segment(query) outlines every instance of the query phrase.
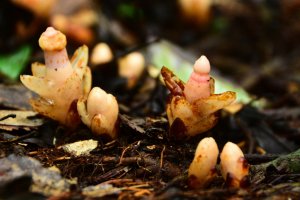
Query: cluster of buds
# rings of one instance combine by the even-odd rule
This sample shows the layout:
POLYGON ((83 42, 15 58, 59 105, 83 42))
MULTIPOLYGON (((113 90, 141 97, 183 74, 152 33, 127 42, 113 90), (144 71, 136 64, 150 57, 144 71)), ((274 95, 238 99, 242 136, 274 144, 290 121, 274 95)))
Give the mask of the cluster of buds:
POLYGON ((98 43, 94 48, 92 52, 91 59, 92 66, 104 64, 110 62, 114 59, 116 59, 118 64, 118 72, 119 76, 126 79, 127 81, 127 89, 131 89, 135 87, 138 81, 142 76, 142 75, 145 70, 146 63, 143 54, 137 51, 132 52, 124 56, 122 56, 118 58, 114 58, 114 56, 110 47, 105 43, 98 43))
MULTIPOLYGON (((192 188, 198 188, 205 187, 213 179, 216 174, 216 169, 215 169, 219 153, 217 145, 213 138, 203 138, 199 143, 196 150, 194 159, 190 165, 188 172, 189 176, 189 186, 192 188)), ((235 144, 227 141, 221 153, 220 158, 221 173, 226 182, 229 187, 243 187, 247 186, 248 180, 249 166, 240 148, 235 144)))
POLYGON ((43 115, 53 119, 64 125, 71 127, 76 127, 80 122, 80 117, 86 125, 93 124, 92 129, 95 134, 107 134, 114 138, 116 133, 114 128, 106 128, 109 126, 115 127, 118 115, 118 104, 115 102, 110 104, 104 103, 113 98, 109 94, 103 93, 101 89, 96 89, 89 95, 91 88, 91 72, 87 65, 88 59, 88 48, 85 46, 80 47, 74 54, 70 62, 66 49, 67 42, 65 35, 51 27, 49 27, 41 36, 39 40, 39 46, 43 49, 45 58, 45 64, 37 63, 32 63, 32 76, 23 74, 20 78, 22 83, 28 88, 39 95, 39 99, 32 99, 30 103, 35 111, 43 115), (85 111, 82 105, 87 98, 88 109, 85 111), (95 97, 99 92, 102 99, 97 98, 95 103, 95 97), (96 115, 97 119, 97 124, 91 122, 96 115), (114 113, 107 113, 106 109, 116 112, 114 113), (117 108, 110 109, 108 105, 117 108), (98 117, 100 115, 104 115, 105 117, 98 117), (97 108, 102 106, 106 108, 97 108), (100 127, 94 127, 98 125, 100 127))
POLYGON ((236 93, 229 91, 219 94, 214 94, 214 79, 209 75, 210 69, 210 64, 208 60, 205 56, 202 56, 195 62, 193 71, 187 83, 182 82, 178 77, 165 67, 162 68, 161 73, 167 88, 171 91, 169 101, 167 104, 167 115, 170 126, 170 134, 176 139, 178 135, 190 136, 194 136, 209 130, 217 123, 218 115, 217 116, 218 111, 232 103, 236 98, 236 93), (177 131, 181 129, 181 133, 177 131))
MULTIPOLYGON (((40 47, 44 50, 45 64, 37 63, 32 63, 32 76, 28 75, 24 75, 19 78, 25 86, 39 95, 39 99, 32 99, 30 102, 34 110, 43 115, 53 119, 69 127, 76 127, 80 120, 90 128, 92 132, 98 135, 108 134, 113 140, 117 135, 117 125, 119 109, 117 101, 115 97, 98 87, 91 89, 91 72, 87 65, 88 59, 88 49, 85 45, 78 49, 70 61, 66 50, 66 39, 65 35, 50 26, 41 36, 39 40, 40 47)), ((171 96, 170 101, 167 105, 167 113, 171 128, 178 123, 184 124, 184 133, 188 136, 193 136, 199 133, 206 131, 214 126, 217 118, 216 112, 229 104, 235 100, 235 93, 231 92, 227 92, 220 94, 214 94, 214 80, 209 76, 210 68, 210 64, 206 57, 202 56, 194 65, 194 71, 186 84, 181 81, 170 71, 166 68, 162 68, 162 74, 164 78, 166 85, 171 91, 171 96)), ((216 174, 215 168, 219 153, 218 146, 213 138, 204 138, 198 145, 194 159, 189 168, 189 185, 194 188, 202 187, 208 184, 216 174)), ((247 179, 249 168, 242 152, 237 145, 229 142, 224 147, 221 154, 221 169, 222 175, 229 185, 235 187, 242 187, 247 179)), ((137 61, 141 61, 144 66, 144 60, 138 54, 131 54, 121 62, 128 62, 134 65, 137 61)), ((135 80, 135 75, 131 81, 135 80)))
MULTIPOLYGON (((41 98, 31 100, 31 104, 34 110, 69 127, 75 127, 81 121, 92 129, 93 133, 100 134, 108 133, 112 138, 116 138, 116 127, 118 115, 118 105, 116 100, 112 95, 108 94, 100 88, 96 88, 91 91, 91 72, 87 65, 88 59, 88 49, 85 45, 78 49, 70 61, 66 50, 67 41, 65 35, 50 26, 41 36, 39 40, 40 47, 44 50, 45 64, 35 63, 32 66, 32 70, 33 76, 25 75, 21 76, 22 83, 28 88, 38 94, 41 98)), ((220 94, 214 94, 214 80, 209 76, 210 66, 209 62, 205 56, 201 56, 196 62, 194 66, 194 70, 186 84, 177 78, 171 71, 164 67, 161 72, 167 87, 171 92, 171 98, 167 105, 167 114, 170 126, 170 131, 175 130, 176 134, 183 134, 178 130, 181 130, 185 136, 193 136, 211 129, 217 123, 217 111, 230 104, 235 100, 235 93, 230 91, 220 94), (177 129, 180 125, 181 129, 177 129)), ((128 79, 128 88, 133 87, 143 71, 145 64, 144 57, 136 51, 119 59, 119 73, 128 79), (127 72, 134 72, 134 74, 127 72)))

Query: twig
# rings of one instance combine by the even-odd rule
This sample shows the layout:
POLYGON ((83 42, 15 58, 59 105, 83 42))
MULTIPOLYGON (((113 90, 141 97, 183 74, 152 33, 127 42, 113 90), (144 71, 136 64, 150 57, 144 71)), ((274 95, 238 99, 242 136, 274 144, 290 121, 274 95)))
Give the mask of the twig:
POLYGON ((131 170, 131 168, 122 166, 113 169, 99 176, 93 176, 87 177, 88 182, 96 183, 106 181, 115 177, 117 177, 119 178, 123 176, 131 170))
POLYGON ((267 154, 263 155, 257 154, 245 154, 245 157, 248 162, 248 163, 253 165, 255 164, 259 164, 271 161, 276 159, 280 156, 282 155, 276 154, 267 154))
POLYGON ((136 184, 133 179, 113 179, 111 180, 110 180, 103 182, 100 184, 99 185, 114 184, 124 184, 130 182, 128 183, 133 182, 136 184))
POLYGON ((163 166, 163 157, 165 149, 165 145, 163 145, 163 148, 161 152, 160 163, 160 170, 163 166))
POLYGON ((132 148, 135 144, 139 146, 141 141, 137 141, 129 145, 123 150, 121 155, 120 158, 119 165, 123 164, 122 163, 122 160, 124 156, 127 151, 128 150, 132 148))
POLYGON ((36 137, 39 133, 37 131, 33 131, 29 133, 21 136, 17 136, 13 138, 3 141, 0 141, 0 143, 5 143, 3 144, 10 143, 19 142, 19 141, 33 137, 36 137))
POLYGON ((9 114, 5 116, 1 118, 0 117, 0 121, 7 120, 5 119, 12 118, 16 118, 16 114, 9 114))

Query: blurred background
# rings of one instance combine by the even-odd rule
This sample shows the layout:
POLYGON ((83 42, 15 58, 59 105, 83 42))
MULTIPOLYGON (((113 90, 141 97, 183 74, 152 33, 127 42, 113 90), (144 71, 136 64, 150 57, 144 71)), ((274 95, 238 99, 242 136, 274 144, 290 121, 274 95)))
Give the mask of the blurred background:
MULTIPOLYGON (((212 75, 217 81, 217 92, 231 90, 238 92, 238 102, 243 107, 251 105, 251 109, 243 113, 242 117, 250 127, 257 122, 261 122, 262 117, 252 110, 254 108, 262 111, 272 129, 256 131, 254 133, 267 132, 271 130, 289 140, 299 141, 300 128, 300 91, 300 0, 249 0, 245 1, 235 0, 167 0, 163 1, 151 0, 111 0, 107 1, 77 0, 6 0, 0 2, 0 61, 1 87, 19 83, 19 74, 31 74, 30 69, 31 63, 36 61, 43 62, 43 53, 38 45, 38 39, 40 35, 48 26, 52 26, 66 34, 68 42, 67 48, 70 57, 77 48, 84 44, 89 47, 90 57, 89 62, 93 75, 93 84, 101 87, 116 96, 120 104, 121 112, 141 116, 150 116, 164 113, 167 90, 160 84, 159 73, 162 66, 167 66, 185 82, 188 78, 195 60, 202 55, 206 55, 212 64, 212 75)), ((275 142, 272 148, 268 148, 268 139, 262 138, 260 146, 272 152, 282 151, 275 142)), ((296 147, 287 143, 284 148, 291 150, 296 147)), ((273 138, 272 134, 266 138, 273 138)), ((231 110, 234 114, 237 110, 231 110)))
MULTIPOLYGON (((196 58, 203 54, 208 57, 216 72, 228 78, 253 95, 265 98, 278 107, 282 104, 294 105, 299 103, 299 99, 295 99, 285 96, 299 91, 299 67, 300 5, 300 0, 250 0, 246 1, 230 0, 172 0, 160 1, 118 0, 102 1, 80 0, 51 0, 47 1, 35 0, 8 0, 0 2, 0 69, 2 82, 10 82, 17 81, 20 73, 29 73, 31 61, 43 61, 42 52, 38 46, 38 39, 40 35, 48 26, 52 26, 66 34, 68 39, 68 49, 70 56, 79 45, 87 44, 91 52, 98 43, 107 43, 113 55, 108 60, 125 55, 135 50, 152 49, 152 57, 149 57, 149 50, 145 55, 147 64, 151 63, 159 68, 163 65, 173 64, 176 69, 185 61, 192 64, 196 58), (150 44, 158 44, 162 46, 156 52, 162 51, 153 57, 153 49, 150 44), (160 49, 169 48, 168 52, 160 49), (281 98, 289 98, 288 102, 281 98)), ((99 58, 89 65, 92 67, 106 61, 99 58)))

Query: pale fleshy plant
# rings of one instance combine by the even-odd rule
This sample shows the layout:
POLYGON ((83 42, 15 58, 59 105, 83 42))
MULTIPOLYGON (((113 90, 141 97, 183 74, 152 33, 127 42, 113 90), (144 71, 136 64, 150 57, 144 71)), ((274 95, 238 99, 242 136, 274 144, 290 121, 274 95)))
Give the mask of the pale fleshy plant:
POLYGON ((40 63, 33 63, 31 68, 33 76, 25 75, 20 76, 20 80, 26 87, 39 95, 39 99, 31 99, 30 103, 35 111, 43 115, 53 119, 69 127, 77 127, 75 126, 81 122, 77 112, 76 105, 78 99, 83 96, 86 96, 90 90, 91 86, 91 74, 90 70, 87 66, 88 56, 88 48, 85 46, 80 47, 74 54, 70 62, 66 49, 66 39, 65 35, 51 27, 49 27, 41 36, 39 40, 39 46, 43 49, 45 58, 45 65, 40 63))
POLYGON ((91 74, 90 70, 87 66, 88 58, 88 48, 85 46, 80 47, 75 53, 70 62, 66 50, 66 39, 65 35, 51 27, 50 27, 40 36, 39 43, 44 52, 46 66, 39 63, 33 63, 32 68, 33 76, 25 75, 20 77, 22 82, 25 86, 39 95, 40 99, 32 99, 30 102, 34 110, 65 125, 73 128, 80 123, 80 119, 91 129, 93 133, 97 135, 108 134, 111 138, 115 138, 117 133, 118 104, 114 96, 108 94, 100 88, 96 87, 91 90, 91 74))
POLYGON ((110 62, 114 59, 117 59, 118 67, 118 72, 119 76, 126 79, 127 81, 127 89, 132 89, 137 83, 141 76, 145 70, 145 63, 146 65, 145 59, 143 54, 137 51, 132 52, 126 55, 122 56, 118 58, 114 58, 114 56, 109 46, 105 43, 98 43, 94 48, 92 52, 91 59, 92 66, 104 64, 110 62))
POLYGON ((138 81, 144 71, 145 67, 145 60, 143 54, 139 52, 132 52, 127 55, 120 58, 118 60, 119 75, 122 77, 127 79, 127 88, 130 89, 134 87, 138 81))
POLYGON ((103 42, 102 43, 98 43, 93 49, 91 55, 91 64, 95 66, 95 65, 99 65, 107 63, 112 61, 113 59, 113 53, 111 49, 108 44, 107 44, 103 42))
POLYGON ((222 177, 226 180, 226 184, 230 187, 246 187, 248 183, 249 166, 248 163, 244 157, 244 155, 241 149, 235 144, 231 142, 227 142, 223 148, 220 157, 221 162, 220 162, 222 177))
POLYGON ((236 99, 236 93, 229 91, 219 94, 214 94, 214 79, 209 75, 210 69, 210 64, 208 60, 205 56, 201 56, 194 64, 194 70, 186 84, 179 79, 169 70, 164 66, 161 71, 166 86, 171 92, 169 100, 167 103, 167 115, 169 122, 171 135, 175 140, 178 135, 193 136, 204 132, 214 127, 218 119, 217 111, 231 104, 236 99))
POLYGON ((90 92, 87 98, 83 97, 78 101, 77 105, 77 109, 83 123, 87 125, 92 131, 96 135, 108 135, 111 139, 115 139, 117 136, 117 130, 118 112, 119 114, 117 99, 112 95, 107 93, 99 87, 94 87, 90 92))
MULTIPOLYGON (((214 139, 210 137, 208 137, 201 140, 198 145, 196 149, 194 158, 189 168, 188 172, 188 176, 189 186, 195 189, 205 187, 213 179, 216 174, 216 166, 219 152, 218 147, 214 139)), ((245 158, 243 153, 241 149, 235 144, 231 142, 227 142, 223 148, 220 157, 220 166, 222 177, 224 178, 225 182, 228 187, 233 187, 238 188, 243 187, 247 187, 249 183, 249 165, 245 158)))
POLYGON ((214 139, 210 137, 209 137, 202 139, 199 143, 196 149, 194 158, 189 168, 188 173, 189 186, 192 188, 201 188, 206 186, 215 177, 216 173, 216 165, 219 153, 218 147, 214 139))

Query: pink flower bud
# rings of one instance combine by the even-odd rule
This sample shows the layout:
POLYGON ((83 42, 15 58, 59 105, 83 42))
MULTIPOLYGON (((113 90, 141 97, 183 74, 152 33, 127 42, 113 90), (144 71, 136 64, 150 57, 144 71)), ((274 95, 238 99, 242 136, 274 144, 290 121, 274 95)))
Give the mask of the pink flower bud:
POLYGON ((194 70, 191 75, 185 86, 184 90, 184 94, 187 100, 191 103, 192 103, 200 98, 206 98, 210 96, 210 74, 209 76, 210 68, 210 64, 208 60, 205 56, 201 56, 195 63, 194 66, 194 70))
POLYGON ((67 52, 65 46, 66 48, 66 39, 65 35, 51 27, 48 27, 44 33, 41 36, 39 40, 40 47, 44 50, 45 64, 47 68, 46 71, 45 78, 54 82, 54 84, 61 84, 73 73, 73 69, 69 60, 67 52))

